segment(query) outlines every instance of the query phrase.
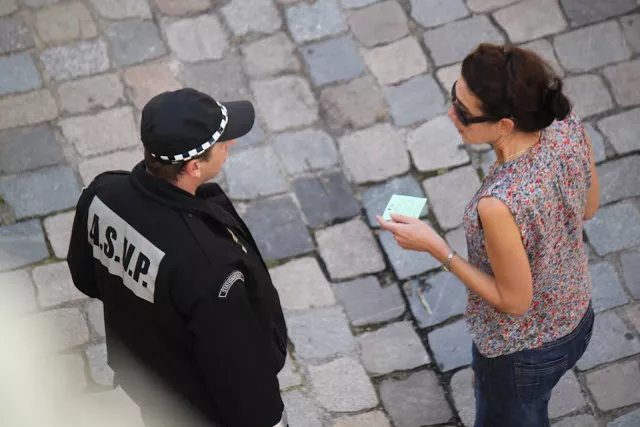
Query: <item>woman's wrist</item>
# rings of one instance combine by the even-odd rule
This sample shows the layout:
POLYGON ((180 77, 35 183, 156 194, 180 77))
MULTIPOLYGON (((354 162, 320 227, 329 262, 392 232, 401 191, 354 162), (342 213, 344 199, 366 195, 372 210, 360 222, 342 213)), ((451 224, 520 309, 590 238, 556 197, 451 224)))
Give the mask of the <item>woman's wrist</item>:
POLYGON ((449 255, 453 250, 445 243, 439 247, 432 255, 441 263, 444 263, 447 259, 449 255))

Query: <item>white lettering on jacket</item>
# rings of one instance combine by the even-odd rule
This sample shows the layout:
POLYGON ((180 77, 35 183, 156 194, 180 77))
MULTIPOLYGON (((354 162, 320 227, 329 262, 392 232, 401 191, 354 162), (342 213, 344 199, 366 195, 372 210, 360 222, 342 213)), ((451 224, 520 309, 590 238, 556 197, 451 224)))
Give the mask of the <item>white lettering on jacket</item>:
POLYGON ((219 293, 218 298, 226 298, 232 286, 238 281, 244 281, 244 276, 242 272, 235 270, 227 277, 222 286, 219 293))

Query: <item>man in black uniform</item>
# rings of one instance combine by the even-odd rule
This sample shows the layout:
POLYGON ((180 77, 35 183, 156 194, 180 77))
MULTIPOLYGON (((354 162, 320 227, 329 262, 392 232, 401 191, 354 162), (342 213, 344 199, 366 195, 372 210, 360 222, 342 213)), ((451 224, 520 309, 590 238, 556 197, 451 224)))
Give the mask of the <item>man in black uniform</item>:
POLYGON ((159 94, 143 108, 141 124, 141 137, 145 150, 145 159, 130 172, 114 171, 100 174, 81 194, 76 210, 68 257, 68 264, 76 287, 85 294, 103 301, 109 364, 115 373, 115 380, 140 407, 144 422, 150 426, 196 426, 255 427, 285 426, 287 422, 276 376, 285 363, 287 332, 278 294, 271 281, 267 268, 249 231, 220 187, 208 182, 220 172, 230 146, 252 128, 255 116, 251 102, 243 101, 221 104, 210 97, 191 88, 159 94))

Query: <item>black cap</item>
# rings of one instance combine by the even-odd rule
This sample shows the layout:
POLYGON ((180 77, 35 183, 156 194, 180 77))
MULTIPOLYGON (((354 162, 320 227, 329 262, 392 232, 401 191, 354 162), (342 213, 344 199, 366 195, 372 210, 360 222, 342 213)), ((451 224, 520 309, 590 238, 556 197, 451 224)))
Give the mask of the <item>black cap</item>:
POLYGON ((191 88, 186 88, 175 91, 161 93, 150 100, 143 109, 141 123, 141 137, 143 144, 154 157, 169 163, 177 163, 188 160, 201 154, 217 142, 233 140, 246 134, 252 129, 255 119, 255 111, 253 105, 248 101, 220 103, 208 95, 191 88))

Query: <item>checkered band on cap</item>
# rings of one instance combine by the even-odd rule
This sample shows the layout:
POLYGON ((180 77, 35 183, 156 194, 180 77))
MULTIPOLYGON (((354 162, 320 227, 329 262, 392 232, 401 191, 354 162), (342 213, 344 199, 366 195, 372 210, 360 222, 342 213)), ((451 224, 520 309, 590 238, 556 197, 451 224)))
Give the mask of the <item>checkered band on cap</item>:
POLYGON ((225 106, 216 101, 221 110, 222 116, 223 116, 218 130, 214 133, 210 139, 200 146, 185 153, 170 156, 158 155, 151 153, 152 156, 173 164, 187 161, 205 152, 209 148, 215 144, 222 135, 228 122, 228 114, 225 106))

